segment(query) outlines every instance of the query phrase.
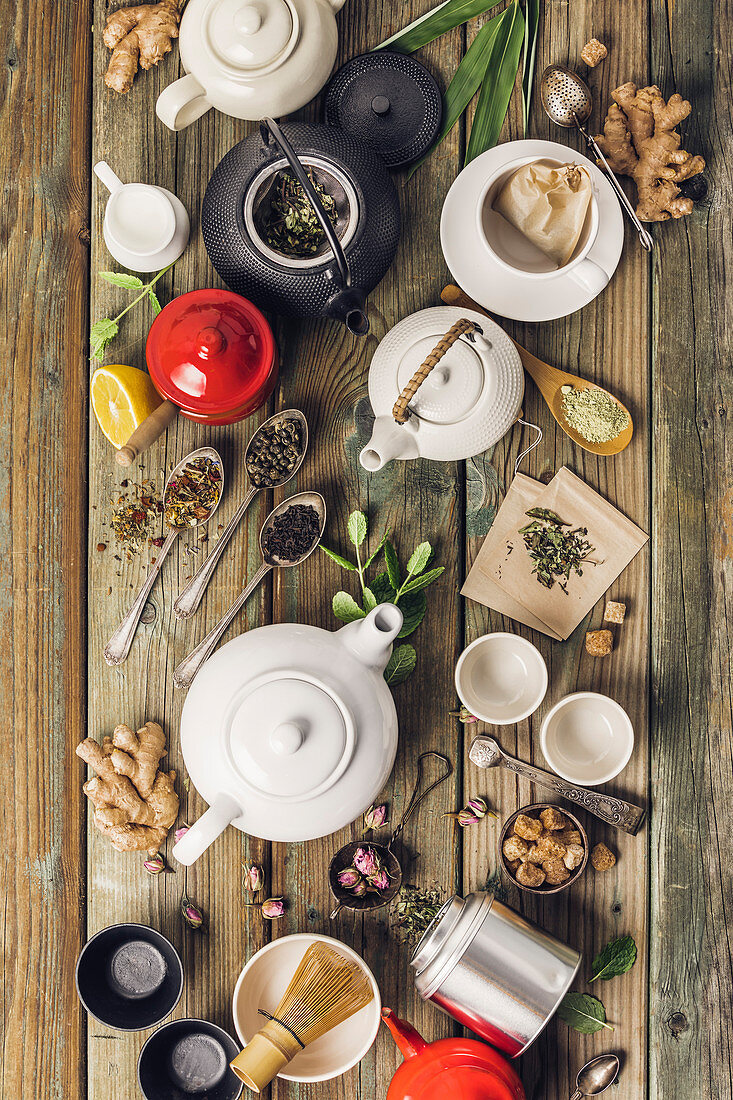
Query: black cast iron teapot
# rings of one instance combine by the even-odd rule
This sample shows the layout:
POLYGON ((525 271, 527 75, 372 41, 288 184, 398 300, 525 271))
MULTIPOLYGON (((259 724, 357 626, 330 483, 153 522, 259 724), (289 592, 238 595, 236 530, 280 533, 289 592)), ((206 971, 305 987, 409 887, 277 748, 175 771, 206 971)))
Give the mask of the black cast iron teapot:
POLYGON ((335 318, 357 336, 369 332, 365 298, 383 277, 395 256, 400 234, 400 211, 396 189, 381 159, 363 143, 339 129, 322 125, 288 124, 281 127, 269 117, 260 123, 260 131, 239 142, 220 162, 210 180, 203 201, 201 220, 203 240, 214 267, 229 287, 263 309, 286 316, 335 318), (265 229, 274 190, 283 173, 289 171, 300 182, 319 219, 326 237, 315 253, 302 259, 284 255, 267 243, 265 229), (309 178, 309 173, 335 202, 336 222, 332 224, 309 178))

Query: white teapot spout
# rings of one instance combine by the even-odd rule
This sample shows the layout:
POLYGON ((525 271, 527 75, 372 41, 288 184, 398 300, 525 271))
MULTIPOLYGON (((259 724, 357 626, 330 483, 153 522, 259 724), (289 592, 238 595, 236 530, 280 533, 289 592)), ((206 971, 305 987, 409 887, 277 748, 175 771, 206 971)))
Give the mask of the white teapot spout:
POLYGON ((366 667, 382 673, 388 662, 392 649, 392 645, 403 625, 403 614, 395 604, 385 603, 376 607, 364 618, 348 624, 337 632, 340 642, 366 667))
POLYGON ((371 440, 361 452, 359 458, 362 467, 371 472, 379 470, 388 462, 397 458, 404 460, 418 458, 419 450, 414 431, 409 423, 404 426, 398 425, 391 416, 379 416, 375 419, 371 440))

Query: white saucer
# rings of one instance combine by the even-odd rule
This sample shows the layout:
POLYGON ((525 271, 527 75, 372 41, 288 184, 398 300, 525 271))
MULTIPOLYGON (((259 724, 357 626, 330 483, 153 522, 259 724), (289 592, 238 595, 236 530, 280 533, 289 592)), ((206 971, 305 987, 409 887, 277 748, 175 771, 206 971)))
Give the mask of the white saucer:
POLYGON ((443 254, 454 279, 468 295, 485 308, 504 317, 522 321, 546 321, 569 315, 588 304, 597 294, 568 275, 539 280, 530 280, 514 275, 494 260, 476 233, 476 211, 481 191, 488 178, 505 164, 523 157, 544 157, 576 162, 587 167, 591 174, 599 210, 599 231, 588 257, 605 270, 610 278, 618 265, 624 241, 624 228, 622 211, 611 187, 601 170, 589 159, 564 144, 535 140, 522 140, 502 144, 480 155, 459 174, 446 197, 441 214, 440 233, 443 254))

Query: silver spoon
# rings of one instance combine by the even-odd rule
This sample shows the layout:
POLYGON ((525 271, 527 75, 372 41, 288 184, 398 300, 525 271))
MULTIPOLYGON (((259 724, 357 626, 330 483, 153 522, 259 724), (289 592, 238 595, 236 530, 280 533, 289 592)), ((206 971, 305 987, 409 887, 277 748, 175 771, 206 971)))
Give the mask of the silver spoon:
POLYGON ((138 595, 117 629, 111 637, 104 650, 104 658, 109 665, 119 665, 126 659, 141 615, 150 592, 168 553, 179 534, 184 530, 194 530, 212 517, 221 499, 224 483, 222 459, 217 451, 210 447, 202 447, 189 453, 176 465, 166 481, 164 496, 164 501, 167 505, 171 481, 179 475, 187 464, 198 458, 209 458, 217 464, 220 474, 220 491, 216 502, 208 514, 192 527, 180 528, 169 526, 169 532, 158 554, 157 559, 138 595))
POLYGON ((486 735, 479 735, 473 740, 469 753, 470 761, 482 768, 503 766, 539 785, 548 788, 606 822, 635 836, 644 821, 645 810, 615 797, 572 785, 548 772, 525 763, 504 753, 496 740, 486 735))
POLYGON ((198 646, 188 654, 176 668, 173 675, 174 684, 180 688, 189 687, 201 667, 216 647, 221 637, 254 590, 261 582, 270 570, 281 567, 291 567, 301 564, 315 549, 320 541, 324 529, 326 517, 326 508, 324 498, 318 492, 303 492, 294 495, 275 507, 267 517, 260 532, 259 540, 263 563, 251 580, 219 621, 198 646), (268 553, 265 549, 265 539, 276 518, 294 504, 311 505, 317 511, 319 520, 319 531, 311 546, 295 560, 282 560, 268 553))
MULTIPOLYGON (((254 497, 264 488, 252 485, 227 525, 221 533, 214 547, 186 586, 180 591, 173 608, 175 616, 179 619, 188 618, 195 612, 199 605, 209 581, 228 542, 241 521, 254 497)), ((278 480, 267 486, 268 489, 280 488, 292 479, 301 467, 305 457, 308 445, 308 431, 306 419, 299 410, 291 409, 273 415, 258 428, 249 440, 245 453, 245 465, 255 443, 263 431, 279 421, 286 420, 296 421, 301 429, 302 452, 293 469, 278 480)))
POLYGON ((541 77, 541 98, 544 109, 551 121, 566 129, 576 128, 600 163, 623 208, 636 229, 642 246, 648 251, 653 250, 653 239, 642 224, 597 143, 583 126, 592 112, 592 96, 589 88, 578 75, 561 64, 547 66, 541 77))
POLYGON ((579 1072, 576 1079, 577 1089, 569 1100, 582 1100, 582 1097, 599 1095, 615 1081, 620 1067, 618 1056, 610 1053, 598 1056, 587 1063, 579 1072))

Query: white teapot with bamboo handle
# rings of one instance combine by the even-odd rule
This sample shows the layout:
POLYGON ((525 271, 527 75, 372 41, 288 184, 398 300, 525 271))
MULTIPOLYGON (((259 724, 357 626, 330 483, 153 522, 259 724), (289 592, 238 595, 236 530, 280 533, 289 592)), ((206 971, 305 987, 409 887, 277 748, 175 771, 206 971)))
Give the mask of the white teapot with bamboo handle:
POLYGON ((380 342, 370 365, 368 387, 375 418, 372 437, 360 454, 360 464, 369 471, 378 471, 390 460, 422 457, 442 461, 463 460, 483 452, 498 441, 520 417, 524 388, 524 372, 516 348, 505 332, 483 314, 469 309, 446 306, 425 309, 399 322, 380 342))
POLYGON ((189 0, 180 25, 180 57, 187 74, 170 85, 157 97, 156 114, 172 131, 182 130, 213 107, 236 118, 255 120, 267 116, 276 118, 294 112, 314 98, 328 79, 336 58, 338 39, 335 15, 345 0, 189 0))

